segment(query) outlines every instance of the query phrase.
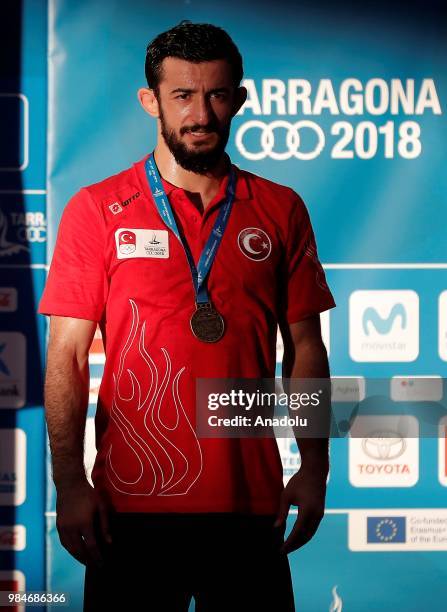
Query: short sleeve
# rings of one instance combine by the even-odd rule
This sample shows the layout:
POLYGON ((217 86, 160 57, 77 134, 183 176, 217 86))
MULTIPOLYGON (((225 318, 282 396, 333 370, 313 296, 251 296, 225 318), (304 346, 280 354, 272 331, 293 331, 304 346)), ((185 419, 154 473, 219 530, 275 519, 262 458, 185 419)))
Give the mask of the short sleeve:
POLYGON ((289 222, 289 231, 286 248, 286 268, 287 272, 286 287, 286 317, 289 324, 296 322, 334 307, 336 304, 327 282, 324 270, 318 258, 316 241, 308 210, 302 199, 295 193, 294 207, 289 222))
POLYGON ((81 188, 68 202, 63 210, 58 230, 53 254, 44 290, 39 303, 37 312, 46 315, 56 315, 100 321, 106 303, 108 291, 108 279, 105 264, 105 235, 104 220, 97 206, 86 188, 81 188))

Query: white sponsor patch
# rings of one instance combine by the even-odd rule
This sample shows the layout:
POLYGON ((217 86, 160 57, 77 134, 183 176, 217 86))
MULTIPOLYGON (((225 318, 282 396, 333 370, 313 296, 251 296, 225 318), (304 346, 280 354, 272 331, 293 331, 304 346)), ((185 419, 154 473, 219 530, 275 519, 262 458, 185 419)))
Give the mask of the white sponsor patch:
POLYGON ((152 229, 120 228, 115 231, 116 250, 118 259, 129 258, 169 258, 168 230, 152 229))

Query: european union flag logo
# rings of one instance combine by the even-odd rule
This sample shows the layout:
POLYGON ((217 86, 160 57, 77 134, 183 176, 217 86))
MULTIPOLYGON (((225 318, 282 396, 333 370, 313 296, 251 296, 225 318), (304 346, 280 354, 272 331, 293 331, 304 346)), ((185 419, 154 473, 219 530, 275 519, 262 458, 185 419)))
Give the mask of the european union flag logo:
POLYGON ((367 517, 367 543, 406 543, 406 517, 400 516, 375 516, 373 517, 367 517))

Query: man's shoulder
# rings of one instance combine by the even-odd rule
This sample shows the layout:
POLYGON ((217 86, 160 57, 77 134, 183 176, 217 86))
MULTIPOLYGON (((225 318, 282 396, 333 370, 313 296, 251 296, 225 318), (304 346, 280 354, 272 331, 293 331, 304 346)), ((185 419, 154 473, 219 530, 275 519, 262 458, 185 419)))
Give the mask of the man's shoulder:
POLYGON ((94 201, 98 203, 102 203, 111 198, 111 204, 118 199, 126 199, 126 197, 130 197, 139 191, 139 184, 135 166, 143 160, 139 160, 126 168, 90 184, 83 185, 81 189, 87 191, 94 201))
POLYGON ((241 176, 246 180, 249 185, 252 196, 255 200, 266 202, 270 208, 275 205, 282 208, 289 207, 294 208, 298 206, 300 208, 305 205, 299 193, 289 186, 272 180, 242 168, 238 168, 241 176))

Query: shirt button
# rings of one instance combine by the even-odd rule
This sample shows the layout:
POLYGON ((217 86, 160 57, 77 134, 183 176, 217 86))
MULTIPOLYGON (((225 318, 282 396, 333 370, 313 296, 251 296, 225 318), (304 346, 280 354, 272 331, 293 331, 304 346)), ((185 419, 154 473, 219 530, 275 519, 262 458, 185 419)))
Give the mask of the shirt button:
POLYGON ((192 215, 191 218, 191 220, 195 223, 196 223, 198 219, 196 215, 192 215))

